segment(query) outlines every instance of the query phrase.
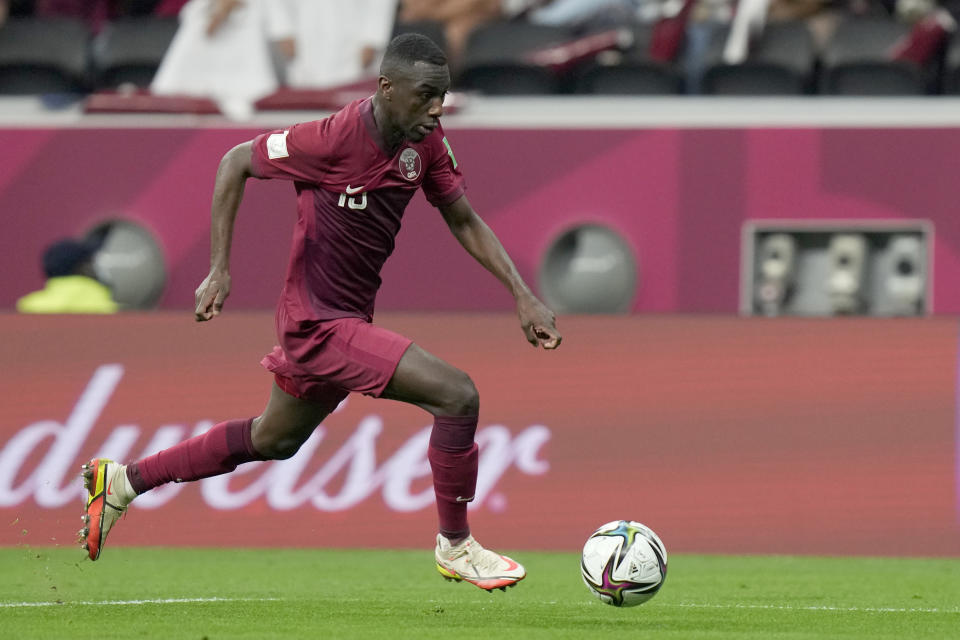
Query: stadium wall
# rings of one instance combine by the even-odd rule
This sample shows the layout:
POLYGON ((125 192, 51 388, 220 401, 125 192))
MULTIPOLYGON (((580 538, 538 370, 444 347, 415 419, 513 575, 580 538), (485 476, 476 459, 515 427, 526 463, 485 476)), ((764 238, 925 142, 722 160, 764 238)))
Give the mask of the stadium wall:
MULTIPOLYGON (((955 189, 960 131, 957 126, 788 126, 616 124, 600 127, 523 124, 479 126, 468 118, 451 125, 449 136, 468 181, 468 197, 499 235, 526 278, 534 284, 547 246, 566 228, 586 222, 600 222, 620 232, 637 257, 640 275, 632 311, 737 313, 740 295, 741 228, 751 220, 930 220, 933 230, 933 313, 960 313, 960 238, 955 189)), ((0 308, 11 309, 17 297, 42 285, 37 256, 53 237, 82 233, 104 220, 122 216, 142 223, 158 237, 167 264, 168 279, 161 309, 191 308, 194 288, 207 271, 210 194, 219 158, 227 149, 274 125, 226 128, 202 126, 124 126, 121 119, 112 126, 7 126, 0 128, 0 205, 7 241, 0 259, 0 308)), ((512 300, 457 245, 434 210, 418 194, 410 210, 395 253, 385 268, 379 310, 509 310, 512 300)), ((232 308, 267 309, 274 305, 283 276, 294 217, 294 194, 290 184, 266 182, 249 185, 238 225, 234 250, 232 308)))
MULTIPOLYGON (((575 550, 598 524, 620 518, 642 520, 660 533, 671 551, 697 552, 960 556, 957 421, 957 321, 951 318, 811 320, 659 315, 561 318, 566 341, 556 353, 526 347, 513 314, 383 314, 381 321, 470 372, 482 396, 480 482, 471 520, 479 537, 496 548, 575 550)), ((80 463, 96 454, 133 459, 166 447, 223 419, 256 415, 265 401, 270 378, 256 363, 273 346, 273 314, 229 312, 212 323, 195 324, 189 313, 161 313, 95 318, 0 316, 0 366, 5 373, 0 395, 0 545, 72 545, 81 510, 80 463)), ((110 538, 115 545, 374 547, 383 545, 387 529, 391 546, 429 548, 436 520, 425 452, 430 420, 416 408, 360 396, 349 399, 291 461, 248 464, 233 475, 164 487, 141 498, 110 538)))

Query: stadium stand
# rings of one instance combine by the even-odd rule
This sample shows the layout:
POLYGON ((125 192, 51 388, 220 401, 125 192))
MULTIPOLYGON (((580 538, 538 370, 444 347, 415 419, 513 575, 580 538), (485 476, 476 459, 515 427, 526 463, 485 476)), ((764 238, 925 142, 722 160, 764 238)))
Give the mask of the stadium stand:
POLYGON ((482 25, 472 32, 467 42, 462 67, 457 77, 457 84, 462 88, 476 90, 489 95, 551 94, 560 91, 560 78, 551 69, 533 64, 524 57, 534 51, 571 40, 575 34, 569 28, 529 24, 521 21, 505 21, 482 25))
POLYGON ((86 26, 80 21, 63 18, 56 19, 12 18, 0 29, 0 95, 19 95, 61 93, 81 93, 87 91, 90 85, 88 57, 90 34, 86 26))
POLYGON ((95 86, 100 89, 108 89, 128 85, 144 88, 149 86, 178 27, 176 18, 134 17, 118 20, 108 24, 92 42, 92 61, 95 86))
MULTIPOLYGON (((807 25, 803 21, 769 23, 752 45, 744 63, 731 65, 722 60, 727 30, 717 30, 707 55, 707 69, 703 83, 703 93, 714 95, 885 95, 960 94, 960 36, 956 35, 921 65, 902 52, 911 46, 912 27, 884 14, 844 19, 819 56, 807 25)), ((617 95, 676 95, 683 92, 682 61, 653 54, 653 25, 640 24, 586 33, 573 27, 536 25, 516 19, 480 25, 470 35, 460 67, 454 69, 454 90, 499 96, 571 93, 617 95), (607 47, 604 38, 614 38, 607 47)), ((150 105, 148 87, 178 26, 175 18, 151 16, 128 17, 109 22, 95 38, 85 24, 76 20, 13 16, 0 29, 0 95, 83 94, 94 91, 91 101, 119 112, 125 108, 107 95, 130 85, 137 88, 134 112, 170 111, 176 104, 150 105)), ((266 99, 259 108, 330 108, 326 93, 322 105, 312 105, 310 95, 282 87, 276 100, 266 99)), ((396 24, 394 34, 420 32, 447 47, 441 23, 430 21, 396 24)))
POLYGON ((585 70, 577 82, 577 93, 612 95, 661 95, 680 94, 682 87, 682 80, 672 66, 650 60, 635 58, 628 58, 615 64, 609 65, 597 63, 585 70))
POLYGON ((735 65, 727 64, 718 59, 709 66, 704 78, 704 92, 708 94, 741 95, 787 95, 807 93, 811 88, 816 58, 813 40, 809 31, 804 23, 798 21, 769 24, 752 48, 745 62, 735 65))
POLYGON ((576 72, 575 89, 576 93, 614 95, 667 95, 681 93, 683 81, 671 61, 656 60, 650 53, 653 26, 648 24, 637 24, 632 29, 632 42, 621 55, 597 55, 593 61, 581 65, 576 72))
POLYGON ((891 60, 890 53, 894 45, 909 35, 909 26, 887 18, 865 17, 845 21, 839 25, 823 56, 823 68, 820 91, 825 94, 842 95, 909 95, 924 94, 925 82, 921 69, 915 64, 905 61, 891 60))
POLYGON ((954 36, 947 48, 943 73, 943 87, 944 93, 955 94, 960 94, 960 37, 954 36))

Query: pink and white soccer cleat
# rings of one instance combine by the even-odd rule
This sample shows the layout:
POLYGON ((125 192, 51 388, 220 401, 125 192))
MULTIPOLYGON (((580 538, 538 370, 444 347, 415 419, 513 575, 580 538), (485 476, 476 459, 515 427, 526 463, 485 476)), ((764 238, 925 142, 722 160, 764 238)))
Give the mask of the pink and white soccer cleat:
POLYGON ((504 591, 524 578, 526 574, 524 567, 512 559, 483 548, 471 535, 457 545, 453 545, 443 536, 438 534, 435 555, 438 571, 448 580, 465 581, 487 591, 499 588, 504 591))

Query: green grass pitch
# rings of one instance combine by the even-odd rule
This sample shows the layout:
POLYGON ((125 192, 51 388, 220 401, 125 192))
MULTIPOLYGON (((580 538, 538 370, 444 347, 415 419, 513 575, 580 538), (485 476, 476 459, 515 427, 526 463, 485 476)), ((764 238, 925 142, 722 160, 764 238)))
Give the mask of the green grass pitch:
POLYGON ((528 578, 510 591, 487 593, 464 583, 446 583, 433 568, 431 548, 420 551, 171 549, 108 548, 98 563, 90 563, 74 548, 0 548, 0 637, 32 639, 161 638, 165 639, 368 638, 699 638, 797 639, 802 638, 960 638, 960 559, 849 558, 671 555, 667 583, 656 597, 640 607, 617 609, 592 598, 579 578, 578 554, 519 552, 513 555, 527 566, 528 578))

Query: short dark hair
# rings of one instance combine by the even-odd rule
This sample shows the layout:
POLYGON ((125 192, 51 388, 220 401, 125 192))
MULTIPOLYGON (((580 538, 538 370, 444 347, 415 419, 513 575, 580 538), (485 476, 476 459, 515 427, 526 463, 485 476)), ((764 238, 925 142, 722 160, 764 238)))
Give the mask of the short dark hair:
POLYGON ((57 241, 48 246, 43 253, 42 264, 46 277, 58 277, 79 274, 83 265, 92 260, 97 248, 88 243, 67 238, 57 241))
POLYGON ((380 71, 381 75, 387 75, 391 72, 401 67, 411 67, 418 62, 423 62, 434 65, 443 66, 448 64, 446 56, 439 46, 429 38, 419 33, 407 33, 396 36, 387 46, 381 64, 380 71))

